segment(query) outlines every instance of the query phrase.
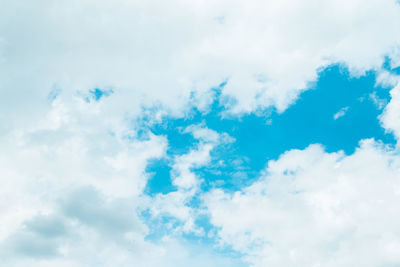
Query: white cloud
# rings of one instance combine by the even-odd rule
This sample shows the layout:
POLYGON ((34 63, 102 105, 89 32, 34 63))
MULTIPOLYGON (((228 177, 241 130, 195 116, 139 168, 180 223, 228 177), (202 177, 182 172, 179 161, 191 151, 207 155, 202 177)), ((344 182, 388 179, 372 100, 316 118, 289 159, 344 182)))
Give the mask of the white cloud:
POLYGON ((383 266, 394 266, 400 264, 400 258, 396 248, 400 245, 400 232, 398 227, 400 220, 398 203, 400 199, 400 160, 398 153, 370 140, 364 140, 354 154, 348 156, 341 153, 327 153, 318 145, 312 145, 305 150, 293 150, 285 153, 277 161, 270 161, 264 175, 252 185, 232 194, 217 190, 210 193, 205 199, 213 224, 220 229, 217 234, 222 242, 247 255, 247 260, 255 266, 383 266))
POLYGON ((399 76, 392 73, 392 72, 385 70, 381 70, 377 72, 376 82, 378 86, 379 85, 386 87, 392 88, 396 86, 399 82, 399 76))
POLYGON ((336 120, 344 116, 345 116, 345 115, 349 109, 349 107, 344 107, 342 108, 338 111, 338 112, 334 114, 333 118, 335 119, 333 120, 336 120))
MULTIPOLYGON (((145 170, 148 160, 163 157, 167 143, 164 137, 151 135, 145 140, 127 136, 127 125, 121 120, 109 123, 108 118, 102 112, 101 104, 86 103, 76 99, 65 100, 61 96, 49 104, 48 113, 39 120, 7 130, 0 138, 0 181, 2 185, 0 189, 0 243, 3 261, 0 265, 13 266, 24 266, 23 262, 29 265, 42 266, 56 264, 62 265, 72 261, 71 266, 86 265, 83 254, 105 247, 105 243, 113 240, 107 233, 110 224, 116 223, 120 219, 123 226, 120 230, 125 234, 131 234, 125 229, 124 218, 120 216, 122 211, 128 213, 138 226, 142 224, 135 213, 140 204, 140 198, 147 181, 145 170), (68 215, 58 203, 63 198, 72 201, 79 201, 76 209, 89 207, 89 216, 97 217, 98 223, 94 223, 95 219, 85 221, 68 215), (48 223, 51 227, 42 231, 32 231, 26 226, 39 217, 37 225, 44 223, 61 220, 63 224, 55 225, 68 230, 55 238, 43 235, 43 231, 51 231, 53 223, 48 223), (78 197, 67 193, 73 190, 80 190, 87 187, 94 188, 103 199, 89 192, 78 197), (67 254, 66 249, 73 251, 67 254), (83 245, 82 240, 88 240, 83 245)), ((143 226, 137 227, 132 223, 134 242, 142 242, 144 248, 154 246, 143 241, 147 230, 143 226)), ((115 249, 115 253, 129 253, 124 249, 115 249)))
MULTIPOLYGON (((126 0, 18 1, 0 0, 0 183, 0 241, 3 251, 37 246, 27 241, 43 242, 38 246, 55 249, 64 257, 37 259, 0 257, 7 266, 83 266, 87 265, 118 266, 161 266, 194 265, 226 266, 233 263, 206 251, 203 258, 193 258, 195 253, 177 241, 166 241, 156 245, 143 239, 147 231, 140 218, 136 217, 136 210, 148 206, 151 199, 142 196, 147 179, 145 171, 148 160, 165 156, 167 141, 164 137, 150 134, 143 140, 139 138, 132 121, 143 112, 142 107, 162 106, 151 119, 159 120, 165 114, 183 116, 190 103, 205 111, 215 95, 209 89, 227 81, 222 96, 233 113, 251 112, 272 105, 282 112, 313 79, 320 68, 336 62, 347 65, 355 76, 369 69, 379 69, 384 55, 393 55, 395 65, 398 54, 396 47, 400 41, 400 7, 392 0, 314 1, 260 1, 171 0, 166 2, 126 0), (134 215, 126 228, 119 229, 123 240, 130 240, 140 252, 131 254, 132 250, 114 243, 109 246, 110 236, 105 235, 108 225, 91 223, 62 209, 60 198, 73 196, 66 193, 90 187, 100 196, 90 208, 106 221, 121 217, 119 208, 129 206, 134 215), (56 226, 60 217, 73 235, 64 237, 65 245, 58 239, 43 239, 35 226, 35 220, 56 226), (97 88, 113 89, 113 94, 96 102, 83 100, 89 89, 97 88)), ((191 210, 185 203, 198 192, 200 180, 191 169, 209 163, 211 150, 220 143, 233 141, 228 137, 199 126, 188 129, 199 140, 199 146, 188 154, 175 158, 173 182, 180 189, 153 201, 153 208, 173 215, 185 222, 183 231, 196 231, 191 210)), ((232 230, 222 229, 221 236, 228 243, 239 240, 236 249, 246 252, 254 239, 245 220, 232 230)), ((394 131, 398 135, 396 89, 382 119, 386 128, 394 131)), ((381 237, 382 258, 396 261, 397 235, 381 237)), ((338 154, 328 154, 309 149, 303 159, 316 152, 321 158, 315 165, 331 170, 331 162, 346 162, 357 156, 338 160, 338 154)), ((263 242, 265 236, 259 223, 268 222, 265 218, 258 223, 250 220, 250 225, 255 224, 254 235, 263 242)), ((378 157, 368 168, 390 157, 376 148, 370 153, 378 157)), ((220 191, 221 201, 215 191, 216 204, 224 205, 234 198, 220 191)), ((328 213, 338 204, 330 199, 321 201, 328 213)), ((258 214, 268 208, 255 201, 251 206, 258 214)), ((249 192, 236 197, 253 201, 249 192)), ((371 194, 383 195, 380 184, 371 194)), ((335 186, 336 180, 329 176, 328 185, 335 186)), ((332 227, 339 233, 342 229, 335 222, 332 227)), ((352 201, 348 206, 362 213, 352 201)), ((224 224, 223 219, 213 218, 216 224, 224 224)), ((364 155, 368 149, 363 147, 357 155, 364 155)), ((291 218, 290 212, 276 217, 291 218)), ((311 242, 304 250, 314 248, 315 243, 311 242)), ((272 253, 267 249, 256 256, 272 253)), ((288 205, 294 201, 292 196, 287 199, 288 205)), ((353 219, 365 218, 357 213, 353 219)), ((382 81, 391 78, 382 74, 382 81)), ((388 180, 393 173, 387 170, 388 180)), ((284 239, 282 247, 289 246, 284 239)), ((285 191, 276 184, 275 189, 285 191)), ((314 193, 324 189, 316 187, 314 193)), ((309 205, 300 201, 296 205, 309 205)))
POLYGON ((177 187, 177 190, 164 194, 157 194, 154 198, 150 200, 149 208, 153 216, 172 216, 184 225, 181 227, 177 227, 173 230, 178 233, 183 232, 188 233, 192 232, 199 235, 204 235, 203 229, 196 226, 194 222, 198 214, 198 210, 193 208, 190 203, 196 195, 201 193, 200 186, 203 182, 201 177, 196 174, 195 168, 199 168, 207 165, 211 160, 211 151, 217 146, 233 142, 233 138, 224 133, 219 134, 201 124, 199 125, 192 125, 186 128, 183 132, 190 132, 199 142, 196 147, 192 149, 187 153, 174 158, 171 173, 172 184, 177 187))
MULTIPOLYGON (((391 98, 390 102, 385 107, 384 111, 380 117, 380 119, 384 128, 393 133, 396 137, 398 140, 400 137, 400 83, 398 83, 390 92, 391 98)), ((398 81, 398 76, 396 76, 396 77, 398 81)))
MULTIPOLYGON (((94 107, 92 103, 64 104, 60 98, 52 104, 48 115, 34 125, 16 128, 1 139, 0 168, 2 186, 0 190, 0 265, 9 266, 151 266, 176 266, 180 264, 199 266, 240 266, 237 260, 222 256, 207 248, 190 246, 175 238, 152 242, 144 239, 149 232, 139 213, 148 205, 146 197, 142 196, 147 179, 145 168, 149 159, 163 157, 167 144, 164 136, 155 136, 150 133, 146 140, 136 139, 122 122, 114 122, 115 127, 111 127, 103 113, 101 105, 94 107)), ((207 138, 207 130, 199 128, 201 138, 207 138)), ((187 227, 194 229, 193 223, 188 222, 187 227)), ((208 130, 213 140, 214 132, 208 130)), ((201 164, 198 159, 193 159, 197 164, 201 164)))
POLYGON ((344 1, 263 1, 259 0, 243 1, 191 1, 172 0, 167 2, 123 0, 113 1, 40 1, 6 2, 2 4, 0 25, 1 51, 0 79, 1 105, 14 120, 26 123, 41 116, 46 108, 44 100, 51 89, 57 85, 67 96, 78 90, 85 90, 97 87, 115 87, 115 94, 107 109, 111 113, 120 115, 128 111, 134 114, 140 111, 140 106, 162 103, 174 114, 181 114, 193 91, 200 100, 191 102, 203 107, 212 95, 205 92, 228 78, 228 83, 224 90, 224 95, 234 97, 232 112, 250 112, 259 107, 274 105, 281 111, 294 101, 299 92, 307 88, 308 82, 315 80, 318 68, 337 62, 345 64, 356 74, 380 67, 384 55, 397 55, 396 48, 400 40, 400 7, 394 0, 344 1))
POLYGON ((65 194, 56 203, 60 206, 54 213, 46 214, 40 214, 24 222, 20 229, 0 244, 0 264, 6 266, 116 266, 188 266, 239 266, 240 261, 219 255, 207 248, 185 243, 184 241, 171 238, 165 238, 156 244, 143 239, 148 230, 135 213, 133 199, 113 198, 109 199, 87 186, 74 191, 69 194, 65 194))

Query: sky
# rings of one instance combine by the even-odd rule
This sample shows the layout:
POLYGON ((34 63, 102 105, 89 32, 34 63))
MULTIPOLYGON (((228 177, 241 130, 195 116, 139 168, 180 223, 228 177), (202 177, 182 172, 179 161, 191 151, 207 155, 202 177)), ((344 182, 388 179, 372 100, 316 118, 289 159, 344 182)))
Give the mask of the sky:
POLYGON ((266 0, 167 0, 106 0, 0 1, 0 266, 71 267, 112 266, 164 267, 175 266, 243 267, 332 266, 400 266, 400 144, 400 3, 394 0, 293 0, 272 1, 266 0))

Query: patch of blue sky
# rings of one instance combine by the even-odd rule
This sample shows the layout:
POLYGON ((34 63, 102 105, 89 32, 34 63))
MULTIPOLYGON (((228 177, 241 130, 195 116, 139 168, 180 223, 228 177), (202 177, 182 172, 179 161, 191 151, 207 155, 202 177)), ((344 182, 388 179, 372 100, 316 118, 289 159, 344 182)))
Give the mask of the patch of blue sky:
POLYGON ((61 89, 58 87, 56 86, 55 85, 49 93, 48 96, 48 100, 51 102, 55 100, 60 94, 61 93, 61 89))
MULTIPOLYGON (((88 102, 88 103, 93 101, 97 102, 101 100, 103 98, 109 96, 113 93, 113 90, 111 89, 107 89, 93 88, 95 89, 90 89, 88 92, 83 94, 82 96, 85 101, 88 102)), ((81 94, 83 93, 78 93, 81 94)))
MULTIPOLYGON (((225 84, 215 88, 216 97, 209 112, 203 113, 194 108, 189 116, 182 118, 165 118, 158 124, 145 124, 154 134, 167 136, 169 144, 166 158, 151 161, 146 171, 151 175, 145 191, 149 194, 167 193, 178 189, 171 182, 171 172, 174 157, 184 154, 197 147, 199 141, 183 129, 191 125, 201 124, 219 133, 226 133, 235 138, 235 142, 216 146, 211 152, 211 162, 202 167, 191 169, 202 180, 201 193, 216 187, 229 191, 239 190, 256 179, 269 160, 276 159, 284 152, 291 149, 303 149, 314 143, 321 143, 328 152, 343 151, 347 154, 353 153, 361 139, 374 138, 388 144, 395 144, 395 139, 390 133, 386 133, 381 126, 378 118, 382 111, 382 106, 377 104, 377 100, 386 103, 390 100, 389 88, 376 86, 376 74, 372 71, 359 78, 351 78, 347 70, 338 65, 334 65, 322 70, 312 88, 302 94, 296 102, 284 112, 280 114, 273 110, 268 110, 263 114, 251 114, 238 118, 221 116, 226 110, 222 101, 221 92, 225 84)), ((215 228, 210 222, 206 214, 198 214, 195 219, 195 224, 204 230, 204 236, 193 233, 183 233, 181 237, 200 246, 211 246, 216 243, 215 228)), ((152 218, 148 213, 145 220, 151 229, 147 239, 155 241, 171 231, 165 225, 176 227, 183 224, 170 216, 152 218)), ((223 246, 217 249, 218 253, 241 258, 231 248, 223 246)), ((199 192, 187 205, 201 210, 201 196, 199 192)))
POLYGON ((161 193, 165 194, 169 192, 177 190, 177 189, 172 183, 170 177, 170 173, 172 169, 170 160, 164 158, 159 160, 151 160, 146 167, 146 172, 152 177, 148 181, 145 191, 147 194, 152 195, 156 193, 161 193))
POLYGON ((399 75, 400 75, 400 66, 394 65, 392 61, 389 57, 385 57, 385 60, 382 66, 383 68, 384 69, 394 74, 399 75))
MULTIPOLYGON (((390 99, 389 89, 376 85, 376 74, 371 71, 358 78, 351 78, 347 69, 336 64, 321 71, 318 79, 314 84, 312 89, 302 93, 297 101, 284 112, 280 114, 273 110, 266 111, 264 115, 256 114, 246 115, 240 118, 224 117, 220 116, 225 110, 219 93, 212 105, 210 112, 204 114, 194 108, 191 116, 184 118, 165 118, 163 122, 151 126, 151 131, 158 135, 165 135, 169 141, 168 159, 156 161, 149 165, 147 171, 154 174, 150 180, 147 189, 149 193, 163 193, 174 190, 169 175, 170 167, 174 156, 186 153, 198 143, 189 133, 183 133, 182 129, 190 125, 202 123, 208 127, 220 133, 225 132, 236 140, 233 144, 216 147, 212 152, 212 162, 205 167, 193 170, 204 180, 203 190, 218 186, 235 190, 252 181, 271 159, 276 159, 284 152, 291 149, 303 149, 314 143, 321 143, 328 152, 342 150, 347 154, 353 153, 361 139, 374 138, 388 144, 394 144, 396 139, 390 134, 385 132, 381 126, 378 117, 382 111, 382 106, 377 105, 376 99, 387 103, 390 99), (335 120, 335 113, 343 112, 335 120)), ((223 88, 223 84, 214 90, 220 92, 223 88)))

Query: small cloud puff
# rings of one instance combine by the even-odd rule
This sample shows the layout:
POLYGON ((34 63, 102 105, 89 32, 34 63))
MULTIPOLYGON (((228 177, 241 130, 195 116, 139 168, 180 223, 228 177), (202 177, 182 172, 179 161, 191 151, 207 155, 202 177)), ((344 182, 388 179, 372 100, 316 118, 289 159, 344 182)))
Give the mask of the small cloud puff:
POLYGON ((335 119, 333 120, 336 120, 346 115, 346 114, 349 109, 349 107, 345 107, 341 108, 338 112, 334 114, 333 118, 335 119))

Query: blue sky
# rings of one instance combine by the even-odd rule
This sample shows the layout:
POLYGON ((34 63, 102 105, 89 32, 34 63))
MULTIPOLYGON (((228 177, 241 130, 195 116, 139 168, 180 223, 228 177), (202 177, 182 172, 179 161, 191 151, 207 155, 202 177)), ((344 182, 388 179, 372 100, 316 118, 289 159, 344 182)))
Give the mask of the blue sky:
MULTIPOLYGON (((209 187, 216 180, 224 181, 224 187, 239 189, 243 185, 252 181, 266 165, 269 160, 275 160, 284 152, 293 149, 304 149, 311 144, 317 143, 322 144, 327 152, 334 152, 342 150, 347 154, 353 154, 361 139, 373 138, 389 145, 394 145, 396 141, 393 135, 385 131, 378 118, 383 109, 376 103, 377 99, 384 105, 390 101, 389 88, 376 85, 376 74, 372 71, 359 78, 352 78, 345 67, 334 65, 320 71, 318 80, 313 84, 311 89, 301 94, 295 104, 282 113, 278 113, 275 109, 266 110, 259 114, 247 114, 238 118, 224 117, 224 108, 220 102, 219 93, 226 83, 215 89, 216 97, 209 110, 205 113, 193 109, 188 117, 176 119, 166 118, 151 127, 153 133, 167 136, 169 144, 167 154, 170 159, 177 155, 186 153, 199 142, 189 133, 185 133, 181 130, 193 124, 203 124, 213 130, 226 133, 235 139, 234 143, 216 148, 212 153, 213 160, 210 165, 196 170, 206 179, 205 186, 209 187), (334 115, 343 108, 347 110, 342 117, 335 119, 334 115), (242 177, 235 179, 234 174, 239 170, 242 177), (224 166, 217 166, 220 159, 225 162, 224 166), (239 165, 234 164, 235 160, 240 161, 239 165)), ((167 193, 174 190, 170 177, 171 167, 171 161, 164 158, 153 162, 148 167, 148 172, 154 174, 148 183, 147 189, 150 194, 159 193, 167 193)))
MULTIPOLYGON (((390 87, 381 86, 376 84, 376 73, 371 71, 360 77, 350 77, 348 70, 344 67, 339 65, 332 65, 320 71, 318 80, 312 84, 312 88, 300 95, 297 101, 282 114, 272 109, 256 114, 246 114, 238 118, 224 116, 225 109, 221 103, 220 94, 224 87, 225 83, 215 89, 216 96, 209 110, 202 112, 193 107, 188 117, 175 119, 167 117, 151 126, 149 130, 158 135, 166 135, 169 144, 165 158, 151 161, 146 170, 150 175, 145 192, 150 195, 166 194, 179 190, 172 182, 172 176, 174 158, 186 153, 198 146, 199 140, 195 139, 191 134, 182 130, 194 124, 207 127, 220 133, 226 133, 235 140, 231 143, 217 146, 210 152, 211 159, 207 166, 192 169, 203 180, 201 186, 203 193, 219 187, 225 191, 233 192, 251 184, 260 176, 260 172, 266 167, 269 160, 276 160, 284 153, 293 149, 303 150, 311 144, 321 144, 327 152, 343 151, 344 155, 352 155, 359 146, 360 140, 372 138, 389 146, 395 146, 396 140, 392 133, 384 130, 379 119, 385 105, 390 101, 390 87), (346 110, 340 117, 334 117, 340 110, 346 110)), ((166 217, 164 222, 156 222, 150 237, 159 237, 169 230, 164 229, 166 222, 174 222, 173 218, 166 217)), ((208 216, 199 216, 196 221, 204 230, 212 232, 214 228, 210 224, 208 216)), ((215 242, 214 238, 206 238, 194 235, 185 235, 191 242, 209 244, 215 242)), ((195 207, 199 205, 197 196, 187 205, 195 207)), ((222 253, 221 248, 216 249, 222 253)))
POLYGON ((400 147, 400 5, 395 0, 279 1, 250 0, 246 1, 169 1, 56 1, 0 1, 0 115, 0 265, 14 267, 30 266, 39 267, 112 267, 116 266, 161 267, 180 266, 208 267, 367 266, 400 266, 400 209, 400 147))

